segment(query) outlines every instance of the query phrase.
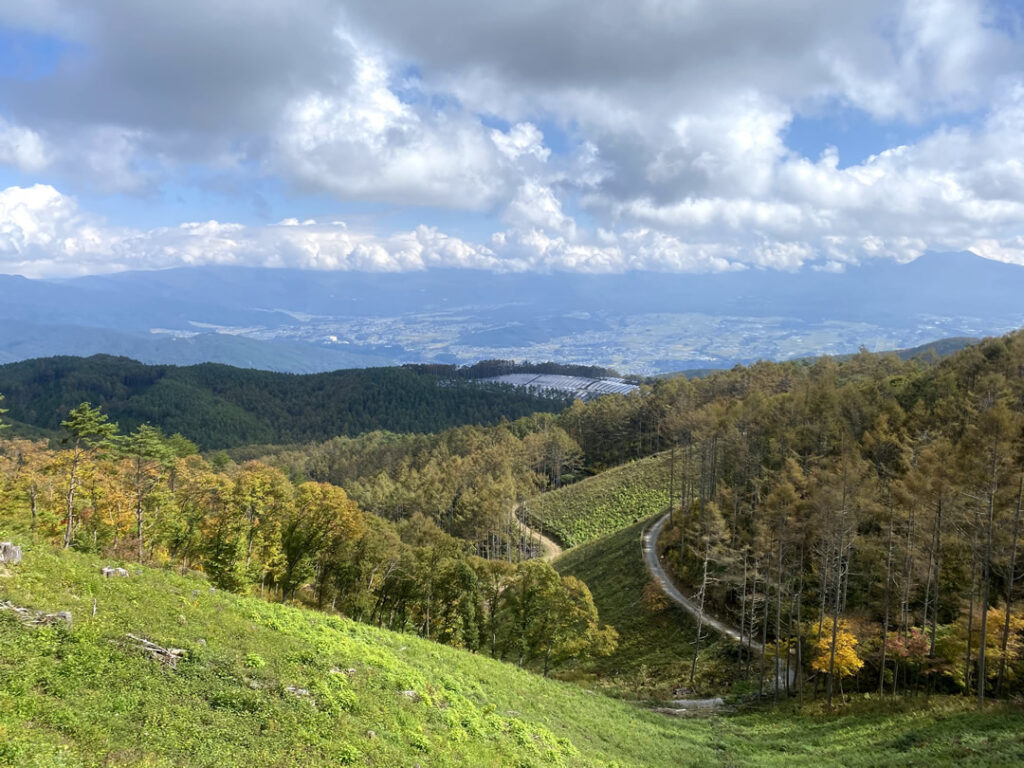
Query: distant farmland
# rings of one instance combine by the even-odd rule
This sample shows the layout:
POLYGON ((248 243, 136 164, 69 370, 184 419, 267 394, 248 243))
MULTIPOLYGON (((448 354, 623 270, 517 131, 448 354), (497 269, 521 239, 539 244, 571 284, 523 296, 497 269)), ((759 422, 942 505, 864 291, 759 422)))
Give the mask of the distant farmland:
POLYGON ((568 394, 577 399, 587 401, 606 394, 627 394, 638 389, 637 385, 620 378, 593 378, 552 374, 512 373, 479 380, 484 382, 510 384, 516 387, 543 393, 559 392, 568 394))

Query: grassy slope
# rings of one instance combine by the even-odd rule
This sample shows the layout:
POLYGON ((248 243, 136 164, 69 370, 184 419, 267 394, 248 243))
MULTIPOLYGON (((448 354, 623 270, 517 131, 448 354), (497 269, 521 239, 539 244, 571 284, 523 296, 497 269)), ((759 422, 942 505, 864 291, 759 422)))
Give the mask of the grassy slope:
POLYGON ((213 591, 200 579, 179 577, 154 569, 134 569, 130 580, 102 580, 95 558, 28 548, 21 567, 0 567, 0 599, 49 611, 70 609, 76 618, 73 631, 25 628, 5 614, 0 620, 0 766, 248 766, 511 766, 850 765, 1012 765, 1024 758, 1019 732, 1024 716, 1011 709, 976 715, 959 702, 946 702, 916 714, 873 711, 830 718, 765 713, 690 722, 674 720, 485 658, 336 618, 213 591), (124 636, 130 632, 190 651, 175 672, 131 648, 124 636), (287 692, 288 685, 310 690, 309 698, 287 692), (417 690, 419 702, 401 693, 417 690))
POLYGON ((585 582, 591 590, 602 620, 616 628, 621 636, 619 646, 613 655, 596 661, 586 668, 597 675, 599 683, 628 694, 635 685, 637 672, 643 664, 659 683, 647 693, 666 697, 674 686, 681 685, 688 679, 695 625, 687 614, 667 601, 662 610, 654 611, 645 604, 642 596, 649 579, 641 558, 640 535, 646 520, 567 551, 552 564, 562 575, 574 575, 585 582))
POLYGON ((669 456, 666 452, 613 468, 574 484, 532 498, 523 506, 531 525, 571 547, 615 531, 666 508, 669 502, 668 491, 670 472, 669 456))

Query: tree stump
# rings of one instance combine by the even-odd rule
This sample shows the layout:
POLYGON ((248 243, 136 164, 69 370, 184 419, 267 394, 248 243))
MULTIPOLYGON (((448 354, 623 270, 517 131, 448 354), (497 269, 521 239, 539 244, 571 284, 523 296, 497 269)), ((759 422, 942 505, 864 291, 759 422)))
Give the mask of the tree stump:
POLYGON ((0 563, 15 564, 19 564, 22 559, 22 550, 20 546, 17 546, 10 542, 0 542, 0 563))

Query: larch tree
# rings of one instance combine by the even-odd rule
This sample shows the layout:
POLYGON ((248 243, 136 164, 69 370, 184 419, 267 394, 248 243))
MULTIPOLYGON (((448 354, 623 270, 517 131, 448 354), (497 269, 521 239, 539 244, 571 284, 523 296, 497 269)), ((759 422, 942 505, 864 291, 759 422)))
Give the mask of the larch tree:
POLYGON ((110 422, 108 417, 97 407, 93 407, 87 403, 83 403, 70 411, 68 417, 60 423, 68 435, 64 440, 70 444, 70 454, 67 460, 65 475, 65 512, 66 516, 63 543, 65 549, 72 545, 76 522, 75 499, 81 479, 82 463, 113 444, 117 431, 117 425, 110 422))
POLYGON ((136 529, 137 558, 140 563, 145 560, 145 520, 148 506, 160 484, 165 481, 173 466, 175 457, 172 449, 160 429, 147 424, 143 424, 121 441, 119 452, 129 464, 128 479, 134 500, 134 510, 136 529))

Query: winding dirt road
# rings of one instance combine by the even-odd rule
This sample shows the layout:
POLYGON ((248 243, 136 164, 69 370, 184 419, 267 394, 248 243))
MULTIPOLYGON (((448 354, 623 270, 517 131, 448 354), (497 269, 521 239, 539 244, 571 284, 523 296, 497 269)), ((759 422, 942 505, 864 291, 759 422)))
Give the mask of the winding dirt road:
POLYGON ((519 518, 517 509, 516 517, 523 532, 527 537, 534 538, 539 542, 545 553, 541 559, 548 562, 553 560, 562 554, 563 550, 561 546, 553 540, 535 529, 531 528, 519 518))
MULTIPOLYGON (((699 605, 692 599, 687 597, 677 588, 663 568, 657 553, 657 542, 664 527, 670 517, 670 513, 666 513, 643 531, 641 538, 641 548, 645 564, 651 577, 667 596, 696 619, 700 614, 699 605)), ((705 611, 701 623, 742 645, 747 645, 747 640, 741 633, 739 629, 713 618, 705 611)), ((750 641, 749 646, 752 652, 760 655, 763 651, 763 646, 755 641, 750 641)))

